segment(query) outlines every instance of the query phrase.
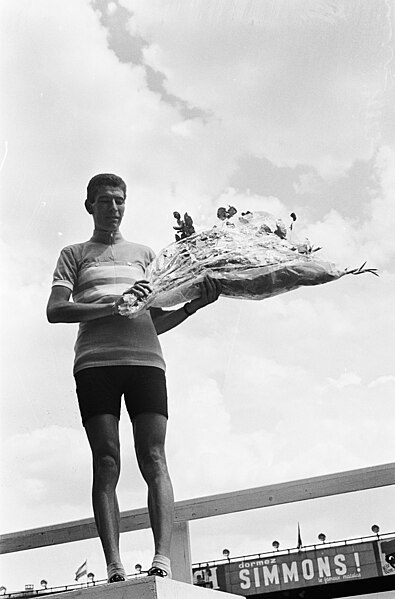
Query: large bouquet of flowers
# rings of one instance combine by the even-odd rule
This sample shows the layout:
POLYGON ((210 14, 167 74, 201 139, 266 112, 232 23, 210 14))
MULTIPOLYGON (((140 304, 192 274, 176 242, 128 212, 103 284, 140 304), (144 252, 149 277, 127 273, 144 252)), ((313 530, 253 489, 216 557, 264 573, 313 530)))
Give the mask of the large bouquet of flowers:
POLYGON ((220 280, 222 288, 221 295, 233 298, 259 300, 290 291, 302 286, 318 285, 338 279, 345 275, 369 272, 376 274, 375 269, 365 269, 365 264, 355 269, 341 269, 317 256, 318 248, 314 248, 307 239, 304 243, 292 243, 292 225, 296 217, 293 212, 291 226, 287 228, 282 221, 265 212, 244 213, 235 219, 236 208, 218 209, 220 224, 196 234, 190 215, 186 214, 183 221, 178 213, 174 213, 177 220, 176 242, 161 250, 149 267, 148 278, 153 291, 144 301, 131 294, 124 294, 124 304, 120 308, 120 314, 132 317, 147 307, 170 307, 197 298, 199 293, 198 285, 206 275, 220 280))

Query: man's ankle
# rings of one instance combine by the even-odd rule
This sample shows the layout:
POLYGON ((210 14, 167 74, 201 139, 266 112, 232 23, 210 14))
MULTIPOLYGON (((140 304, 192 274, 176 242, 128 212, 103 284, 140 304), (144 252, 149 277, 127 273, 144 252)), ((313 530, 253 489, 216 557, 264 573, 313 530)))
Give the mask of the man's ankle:
POLYGON ((172 578, 171 563, 169 558, 160 554, 156 553, 153 559, 152 564, 152 568, 159 568, 159 569, 164 571, 169 578, 172 578))
POLYGON ((126 573, 122 563, 119 561, 114 561, 107 565, 107 575, 109 581, 114 575, 119 575, 126 579, 126 573))

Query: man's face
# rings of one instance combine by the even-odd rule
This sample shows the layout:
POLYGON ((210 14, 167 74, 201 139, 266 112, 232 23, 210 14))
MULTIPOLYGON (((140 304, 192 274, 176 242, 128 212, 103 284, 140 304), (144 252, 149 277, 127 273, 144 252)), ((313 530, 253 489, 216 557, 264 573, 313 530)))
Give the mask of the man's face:
POLYGON ((90 204, 91 213, 93 216, 95 229, 111 232, 117 231, 121 223, 124 214, 125 204, 124 192, 121 188, 115 187, 104 186, 99 188, 95 195, 94 202, 90 204))

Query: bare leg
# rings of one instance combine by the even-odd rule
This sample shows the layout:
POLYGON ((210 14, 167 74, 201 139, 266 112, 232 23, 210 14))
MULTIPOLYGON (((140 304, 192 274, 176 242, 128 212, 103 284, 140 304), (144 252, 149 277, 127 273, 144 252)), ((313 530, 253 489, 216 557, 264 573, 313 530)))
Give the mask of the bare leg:
POLYGON ((86 424, 86 431, 92 452, 93 462, 93 480, 92 495, 93 507, 96 524, 103 548, 107 565, 114 562, 120 562, 119 547, 119 529, 120 517, 118 503, 115 491, 120 472, 120 457, 119 442, 118 419, 109 413, 90 418, 86 424))
POLYGON ((160 554, 169 558, 174 516, 174 502, 173 491, 167 467, 164 447, 167 423, 167 419, 163 415, 154 413, 141 413, 133 419, 133 426, 136 454, 141 472, 148 486, 148 506, 151 525, 153 532, 155 547, 155 553, 160 554))

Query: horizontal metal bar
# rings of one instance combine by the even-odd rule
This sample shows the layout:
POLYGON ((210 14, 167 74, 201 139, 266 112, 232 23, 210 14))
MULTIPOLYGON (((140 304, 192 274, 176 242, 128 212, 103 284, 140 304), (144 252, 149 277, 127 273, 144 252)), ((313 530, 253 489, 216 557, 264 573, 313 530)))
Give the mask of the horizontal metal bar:
MULTIPOLYGON (((175 503, 175 522, 183 522, 232 513, 342 494, 392 485, 395 483, 395 462, 382 465, 303 479, 221 494, 185 500, 175 503)), ((97 531, 93 518, 86 519, 0 535, 0 553, 2 554, 88 539, 97 537, 97 531)), ((145 529, 150 527, 148 512, 146 508, 121 512, 121 532, 145 529)))

